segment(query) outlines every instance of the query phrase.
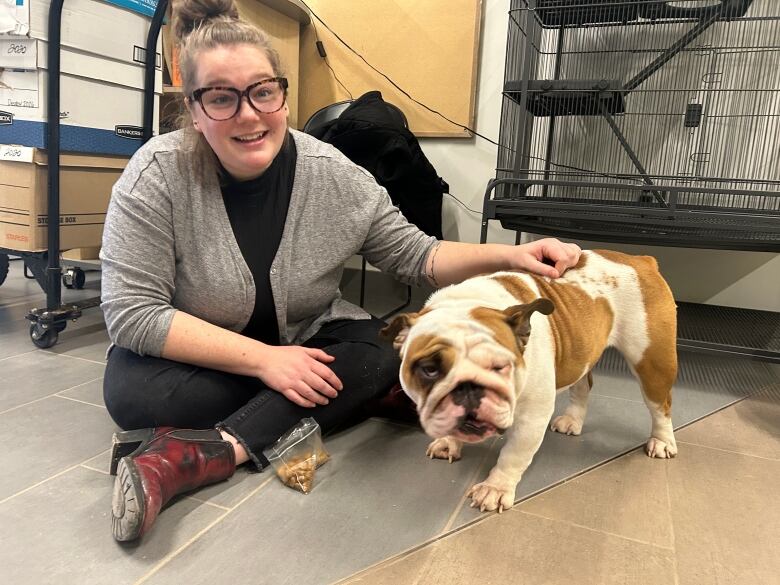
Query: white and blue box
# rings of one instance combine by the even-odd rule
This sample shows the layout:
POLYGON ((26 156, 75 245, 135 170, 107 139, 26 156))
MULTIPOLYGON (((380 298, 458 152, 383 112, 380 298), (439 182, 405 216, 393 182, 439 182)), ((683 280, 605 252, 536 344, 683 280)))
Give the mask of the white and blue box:
MULTIPOLYGON (((145 45, 150 23, 147 16, 94 0, 68 0, 65 4, 70 10, 63 10, 62 27, 60 91, 61 150, 89 153, 130 155, 140 146, 143 122, 145 45)), ((46 26, 49 2, 45 0, 33 0, 28 6, 27 36, 0 35, 0 143, 46 148, 47 98, 48 88, 46 26)), ((158 128, 159 96, 162 90, 160 60, 158 51, 154 90, 153 130, 158 128)), ((16 30, 24 30, 22 19, 17 15, 16 30)), ((10 0, 0 0, 0 6, 6 6, 10 0)), ((24 3, 31 0, 13 0, 24 3)))

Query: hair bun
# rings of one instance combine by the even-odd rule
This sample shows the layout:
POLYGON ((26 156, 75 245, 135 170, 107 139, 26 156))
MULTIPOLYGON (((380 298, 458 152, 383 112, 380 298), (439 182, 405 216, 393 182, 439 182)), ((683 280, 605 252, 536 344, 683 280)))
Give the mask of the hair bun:
POLYGON ((238 20, 239 16, 234 0, 174 0, 172 8, 173 17, 172 27, 174 36, 179 42, 204 22, 222 17, 238 20))

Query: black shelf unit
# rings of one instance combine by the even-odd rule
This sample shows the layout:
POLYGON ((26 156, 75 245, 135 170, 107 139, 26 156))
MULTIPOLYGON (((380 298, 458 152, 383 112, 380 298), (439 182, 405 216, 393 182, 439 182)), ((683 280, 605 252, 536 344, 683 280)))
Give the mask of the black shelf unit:
MULTIPOLYGON (((497 219, 505 229, 523 232, 605 242, 780 253, 780 66, 780 3, 770 0, 723 0, 719 2, 639 0, 511 0, 496 178, 487 185, 483 206, 481 241, 486 242, 489 222, 497 219)), ((706 327, 681 327, 680 347, 746 355, 780 362, 780 348, 759 341, 773 338, 778 326, 777 313, 759 312, 766 335, 753 337, 753 348, 719 338, 716 343, 701 333, 706 327)), ((680 308, 681 324, 714 316, 736 328, 746 321, 738 309, 709 313, 683 303, 680 308)))
MULTIPOLYGON (((47 102, 47 140, 46 144, 48 156, 47 213, 47 250, 42 252, 29 252, 0 248, 0 255, 7 259, 8 255, 20 256, 24 260, 25 276, 28 268, 46 295, 46 308, 32 308, 26 317, 30 322, 30 339, 37 348, 49 348, 57 343, 59 333, 65 329, 68 321, 78 319, 84 310, 99 306, 100 296, 64 305, 62 301, 62 267, 60 261, 60 236, 59 232, 60 202, 59 180, 60 158, 60 50, 62 15, 64 0, 51 0, 48 17, 47 78, 48 91, 47 102)), ((169 0, 158 0, 150 25, 146 43, 143 116, 143 142, 147 141, 153 133, 155 62, 157 42, 169 0)))

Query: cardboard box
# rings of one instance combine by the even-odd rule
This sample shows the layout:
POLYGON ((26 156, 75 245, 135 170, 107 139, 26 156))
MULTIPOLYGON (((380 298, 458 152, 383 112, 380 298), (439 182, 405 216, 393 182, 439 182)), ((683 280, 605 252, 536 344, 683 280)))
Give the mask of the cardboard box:
POLYGON ((29 30, 29 5, 26 0, 0 0, 0 34, 22 35, 26 35, 29 30))
MULTIPOLYGON (((144 69, 141 65, 112 61, 93 55, 61 49, 60 97, 61 149, 77 152, 130 155, 140 146, 143 121, 144 69)), ((47 65, 47 43, 33 39, 0 39, 0 143, 45 148, 48 82, 47 65)), ((161 73, 155 76, 155 92, 153 128, 157 130, 159 122, 159 95, 162 91, 161 73)))
MULTIPOLYGON (((143 62, 143 55, 151 19, 145 14, 140 14, 134 10, 154 11, 156 0, 115 0, 115 5, 95 0, 67 0, 63 6, 61 24, 61 46, 72 48, 110 59, 127 62, 143 62)), ((48 18, 50 0, 0 0, 0 34, 27 36, 36 39, 48 40, 48 18)), ((157 54, 161 51, 158 37, 157 54)))
MULTIPOLYGON (((48 171, 46 153, 38 149, 3 145, 0 149, 0 247, 20 251, 40 251, 47 249, 47 193, 48 171)), ((64 153, 60 158, 60 250, 100 246, 104 222, 112 187, 122 172, 128 159, 124 157, 90 156, 64 153)))
POLYGON ((95 260, 99 259, 100 246, 94 247, 87 247, 71 249, 62 253, 62 258, 68 260, 95 260))

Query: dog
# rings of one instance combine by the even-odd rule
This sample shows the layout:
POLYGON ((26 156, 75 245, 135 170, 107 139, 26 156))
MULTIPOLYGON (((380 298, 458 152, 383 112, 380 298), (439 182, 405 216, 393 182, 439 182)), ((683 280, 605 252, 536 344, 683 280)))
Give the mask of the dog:
POLYGON ((497 462, 484 481, 470 488, 471 505, 483 511, 505 510, 513 506, 516 487, 540 446, 553 413, 557 391, 569 388, 569 403, 564 413, 551 421, 550 430, 574 436, 581 433, 592 383, 591 371, 607 347, 615 347, 625 358, 639 383, 653 422, 645 453, 654 458, 673 458, 677 453, 671 418, 671 391, 677 375, 676 332, 676 307, 672 294, 653 257, 628 255, 608 250, 584 251, 577 265, 557 279, 516 272, 501 272, 475 277, 434 292, 419 312, 397 315, 382 332, 382 336, 392 340, 401 357, 400 380, 403 390, 414 401, 423 430, 434 439, 427 448, 429 458, 459 460, 463 443, 475 443, 505 432, 505 441, 497 462))

